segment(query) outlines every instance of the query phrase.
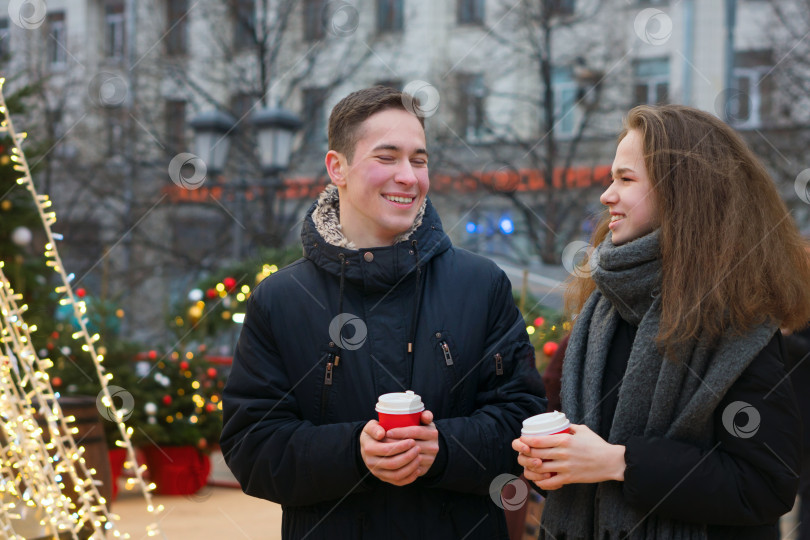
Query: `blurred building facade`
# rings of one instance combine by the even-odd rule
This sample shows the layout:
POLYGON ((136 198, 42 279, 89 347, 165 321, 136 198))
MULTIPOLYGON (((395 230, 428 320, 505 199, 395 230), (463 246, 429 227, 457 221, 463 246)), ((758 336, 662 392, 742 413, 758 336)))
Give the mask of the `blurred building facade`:
POLYGON ((432 197, 454 242, 474 250, 523 262, 539 257, 557 263, 564 245, 588 235, 614 152, 623 113, 635 104, 667 102, 688 104, 717 114, 739 129, 767 163, 801 225, 810 219, 796 184, 808 138, 807 47, 801 43, 801 16, 809 10, 807 0, 596 1, 414 0, 278 0, 260 3, 253 0, 50 0, 46 2, 0 2, 0 67, 9 91, 27 88, 36 98, 20 122, 36 145, 35 180, 54 200, 66 263, 92 293, 119 301, 126 310, 127 332, 136 338, 159 339, 168 313, 200 277, 271 244, 296 243, 301 216, 327 180, 323 168, 328 114, 334 104, 351 91, 377 83, 411 90, 422 100, 431 152, 432 197), (169 165, 179 153, 194 152, 191 119, 211 109, 226 112, 238 121, 229 135, 230 150, 224 170, 192 189, 169 177, 169 165), (284 107, 303 119, 289 171, 270 179, 258 165, 251 115, 262 106, 284 107))

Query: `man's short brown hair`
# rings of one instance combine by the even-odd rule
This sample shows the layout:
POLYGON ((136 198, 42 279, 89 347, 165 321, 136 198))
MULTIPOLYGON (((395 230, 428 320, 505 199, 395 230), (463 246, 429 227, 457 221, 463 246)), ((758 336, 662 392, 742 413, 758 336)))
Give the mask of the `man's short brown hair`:
MULTIPOLYGON (((333 109, 330 115, 328 129, 328 142, 329 148, 346 156, 347 160, 351 163, 359 135, 358 131, 361 124, 373 114, 390 109, 397 109, 412 113, 419 110, 419 103, 415 97, 390 87, 375 86, 353 92, 341 100, 333 109)), ((418 114, 413 115, 417 117, 424 130, 424 117, 418 114)))

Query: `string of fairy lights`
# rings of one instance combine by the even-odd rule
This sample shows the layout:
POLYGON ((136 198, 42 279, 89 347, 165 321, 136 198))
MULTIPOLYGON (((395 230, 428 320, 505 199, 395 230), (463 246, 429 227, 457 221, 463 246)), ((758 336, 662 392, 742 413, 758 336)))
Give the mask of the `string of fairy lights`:
MULTIPOLYGON (((130 538, 128 534, 118 531, 115 523, 117 517, 109 512, 92 479, 93 470, 87 470, 83 456, 84 448, 75 444, 71 435, 78 430, 67 426, 73 417, 65 418, 54 393, 47 371, 54 364, 49 358, 40 358, 33 349, 29 334, 37 329, 24 323, 23 314, 28 307, 15 303, 22 297, 13 293, 0 264, 0 309, 3 313, 2 342, 2 365, 0 369, 0 412, 3 428, 0 434, 0 494, 4 496, 0 504, 0 525, 5 533, 12 524, 18 495, 26 506, 39 504, 45 512, 41 524, 52 531, 69 532, 76 538, 79 531, 93 530, 93 538, 106 538, 107 533, 117 537, 130 538), (43 430, 37 424, 35 412, 46 419, 51 437, 47 443, 38 446, 35 439, 43 437, 43 430), (72 480, 75 503, 63 494, 65 474, 72 480), (9 503, 5 494, 12 496, 9 503)), ((2 91, 4 79, 0 78, 0 134, 8 134, 13 144, 10 157, 14 170, 20 173, 17 183, 28 189, 39 213, 47 240, 45 247, 46 264, 57 273, 60 284, 54 291, 61 296, 60 304, 72 307, 79 329, 71 336, 92 359, 99 381, 103 404, 114 417, 120 433, 116 446, 126 449, 127 459, 123 467, 132 473, 125 486, 129 490, 139 487, 147 506, 147 511, 155 517, 163 510, 163 506, 153 504, 151 494, 156 484, 144 481, 145 465, 138 466, 130 436, 133 430, 125 425, 123 418, 127 412, 116 408, 108 386, 113 377, 103 366, 103 355, 97 352, 95 345, 99 338, 98 334, 91 335, 87 328, 86 303, 76 297, 70 285, 73 276, 67 276, 55 243, 62 238, 50 229, 56 219, 49 196, 37 194, 27 161, 21 147, 26 135, 15 131, 2 91)), ((161 534, 156 520, 145 528, 148 536, 161 534)), ((12 538, 22 537, 6 534, 12 538)))

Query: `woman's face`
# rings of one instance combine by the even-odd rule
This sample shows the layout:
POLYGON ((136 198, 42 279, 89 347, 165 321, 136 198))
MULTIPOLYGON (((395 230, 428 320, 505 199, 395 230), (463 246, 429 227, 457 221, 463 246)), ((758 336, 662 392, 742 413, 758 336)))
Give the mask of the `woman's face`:
POLYGON ((611 217, 609 226, 612 236, 613 245, 620 245, 643 236, 653 231, 658 226, 651 183, 644 163, 642 139, 639 130, 632 130, 619 142, 612 168, 612 183, 600 197, 600 201, 609 208, 611 217))

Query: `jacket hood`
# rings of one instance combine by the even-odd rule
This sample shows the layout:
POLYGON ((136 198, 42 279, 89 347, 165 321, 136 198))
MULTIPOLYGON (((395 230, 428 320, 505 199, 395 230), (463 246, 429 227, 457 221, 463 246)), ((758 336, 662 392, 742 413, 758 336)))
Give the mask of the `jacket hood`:
POLYGON ((324 270, 335 275, 340 275, 342 269, 347 280, 363 282, 366 287, 385 288, 399 282, 418 265, 422 266, 434 256, 452 247, 450 240, 444 232, 439 217, 428 197, 420 210, 411 229, 399 236, 393 245, 358 250, 344 235, 339 225, 339 200, 337 186, 329 185, 308 211, 302 227, 302 242, 305 257, 324 270))

